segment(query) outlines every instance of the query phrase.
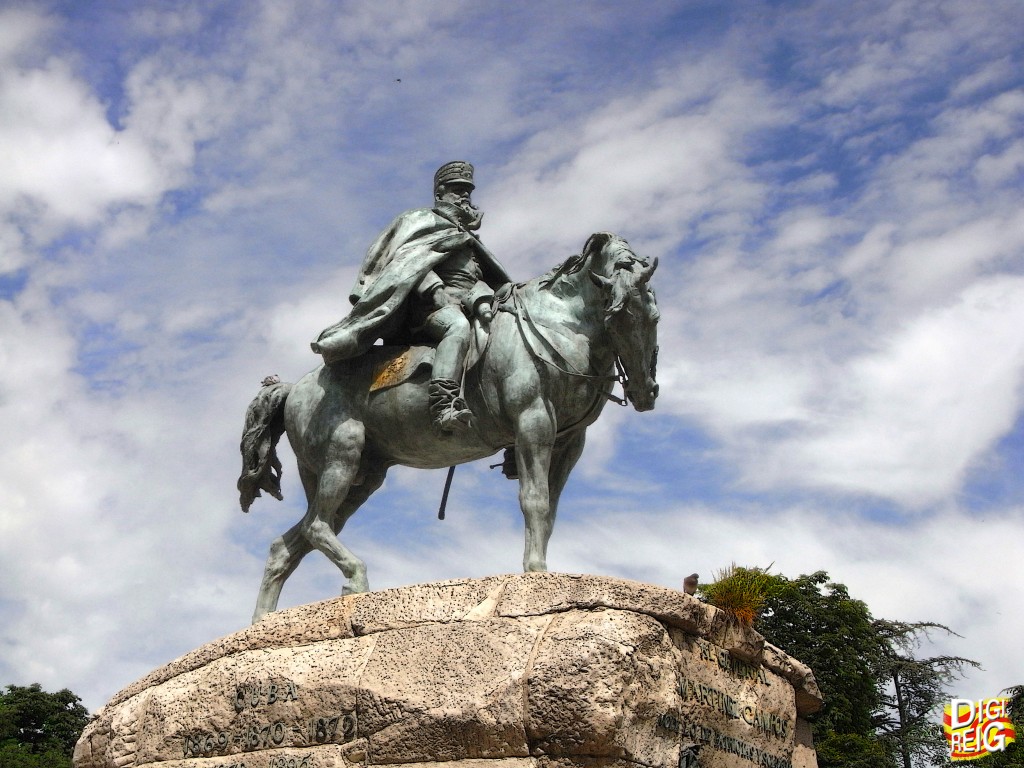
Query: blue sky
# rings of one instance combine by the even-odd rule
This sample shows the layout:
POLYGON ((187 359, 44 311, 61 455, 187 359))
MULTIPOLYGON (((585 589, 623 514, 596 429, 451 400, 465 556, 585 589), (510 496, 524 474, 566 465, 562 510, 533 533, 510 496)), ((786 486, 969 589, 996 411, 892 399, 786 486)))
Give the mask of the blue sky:
MULTIPOLYGON (((269 542, 302 515, 301 493, 288 455, 284 503, 261 499, 246 517, 237 508, 238 442, 245 407, 267 373, 294 381, 316 364, 307 342, 346 312, 348 291, 366 246, 394 214, 429 203, 434 168, 455 157, 475 163, 485 240, 517 280, 533 277, 577 251, 593 231, 614 231, 661 264, 654 280, 661 310, 658 409, 647 414, 609 407, 596 425, 564 499, 548 559, 552 570, 613 575, 676 587, 694 570, 706 580, 731 563, 766 566, 789 576, 825 569, 882 618, 943 622, 960 633, 924 650, 968 656, 982 662, 953 692, 978 698, 1023 681, 1020 554, 1024 528, 1024 402, 1024 87, 1020 2, 610 2, 379 2, 0 3, 0 425, 0 682, 72 688, 94 709, 150 668, 248 623, 269 542)), ((368 564, 374 588, 519 569, 523 534, 513 486, 482 462, 459 470, 445 523, 434 519, 444 474, 397 469, 342 536, 368 564)), ((320 555, 310 555, 285 588, 283 606, 338 595, 343 579, 320 555)))

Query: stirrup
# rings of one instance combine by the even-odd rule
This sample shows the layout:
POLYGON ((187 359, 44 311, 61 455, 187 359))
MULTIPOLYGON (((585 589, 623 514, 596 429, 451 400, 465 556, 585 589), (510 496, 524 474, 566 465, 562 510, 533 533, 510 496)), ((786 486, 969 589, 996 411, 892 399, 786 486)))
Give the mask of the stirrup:
POLYGON ((450 434, 466 432, 472 427, 472 414, 465 400, 459 396, 459 384, 451 379, 437 379, 429 382, 428 389, 429 407, 434 427, 438 432, 450 434))
POLYGON ((434 418, 434 427, 443 433, 453 434, 456 433, 463 433, 471 429, 472 425, 472 413, 468 408, 458 409, 453 405, 434 418))

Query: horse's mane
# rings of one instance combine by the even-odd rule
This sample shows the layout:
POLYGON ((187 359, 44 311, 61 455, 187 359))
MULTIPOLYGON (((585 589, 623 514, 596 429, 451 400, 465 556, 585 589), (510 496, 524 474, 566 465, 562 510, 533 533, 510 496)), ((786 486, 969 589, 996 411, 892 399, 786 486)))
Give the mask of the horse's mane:
POLYGON ((589 255, 580 254, 576 254, 571 256, 553 269, 538 278, 537 281, 540 288, 549 288, 562 277, 569 275, 576 274, 584 268, 589 259, 589 255))
POLYGON ((613 240, 622 241, 620 237, 612 233, 600 232, 594 234, 589 237, 581 252, 570 256, 550 271, 524 283, 519 284, 520 287, 536 287, 543 290, 553 290, 562 279, 579 273, 592 263, 595 252, 613 240))

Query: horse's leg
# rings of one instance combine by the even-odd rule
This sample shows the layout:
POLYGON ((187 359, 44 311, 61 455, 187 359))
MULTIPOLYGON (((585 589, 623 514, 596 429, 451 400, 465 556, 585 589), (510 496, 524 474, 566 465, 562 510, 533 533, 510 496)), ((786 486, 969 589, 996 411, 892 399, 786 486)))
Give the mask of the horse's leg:
POLYGON ((285 533, 272 542, 265 569, 253 618, 253 624, 260 620, 264 615, 277 609, 278 602, 284 583, 295 569, 301 560, 311 549, 302 534, 300 522, 293 526, 285 533))
POLYGON ((585 444, 585 430, 581 429, 558 438, 553 450, 549 475, 549 498, 552 520, 556 515, 560 497, 567 481, 568 477, 581 455, 585 444))
MULTIPOLYGON (((253 624, 265 614, 276 610, 284 583, 296 569, 302 559, 312 548, 302 533, 302 525, 301 521, 271 543, 253 619, 253 624)), ((316 475, 300 466, 299 473, 307 499, 307 504, 311 504, 317 488, 317 480, 316 475)))
MULTIPOLYGON (((365 461, 362 470, 364 476, 360 485, 351 487, 336 517, 334 531, 336 537, 348 520, 359 508, 383 483, 386 475, 387 467, 381 462, 370 463, 365 461)), ((343 587, 342 594, 350 594, 367 591, 369 589, 364 567, 364 573, 362 589, 355 589, 351 581, 343 587)))
POLYGON ((545 404, 538 402, 520 414, 517 420, 516 461, 519 475, 519 500, 525 522, 526 536, 523 564, 524 572, 547 571, 546 552, 553 527, 555 510, 551 503, 549 488, 549 473, 555 434, 554 420, 545 404))
POLYGON ((365 436, 363 424, 353 420, 347 420, 336 427, 329 441, 323 469, 318 478, 316 491, 301 525, 302 534, 310 545, 319 550, 344 573, 348 580, 345 592, 364 592, 368 590, 365 563, 345 547, 336 536, 335 531, 344 521, 341 508, 358 473, 365 436))
MULTIPOLYGON (((283 586, 305 556, 312 550, 312 546, 303 534, 301 521, 272 543, 253 619, 254 623, 265 614, 276 610, 283 586)), ((383 483, 387 469, 383 464, 364 467, 365 479, 361 484, 350 489, 335 519, 333 528, 335 537, 350 517, 383 483)), ((300 468, 299 473, 309 500, 315 494, 317 486, 316 476, 300 468)), ((347 585, 344 592, 350 591, 347 585)))

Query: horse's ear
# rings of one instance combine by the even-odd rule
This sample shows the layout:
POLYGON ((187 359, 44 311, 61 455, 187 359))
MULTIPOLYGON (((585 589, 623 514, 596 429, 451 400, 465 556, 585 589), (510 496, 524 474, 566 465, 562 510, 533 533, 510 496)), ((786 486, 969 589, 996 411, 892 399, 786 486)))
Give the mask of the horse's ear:
POLYGON ((637 281, 638 285, 643 286, 647 285, 658 265, 658 257, 655 257, 652 263, 648 266, 642 269, 637 281))
POLYGON ((602 248, 609 242, 613 235, 607 232, 599 232, 591 235, 588 239, 582 251, 582 256, 589 256, 602 248))
POLYGON ((592 281, 597 286, 607 290, 611 289, 613 282, 610 278, 605 277, 591 270, 589 274, 592 281))

